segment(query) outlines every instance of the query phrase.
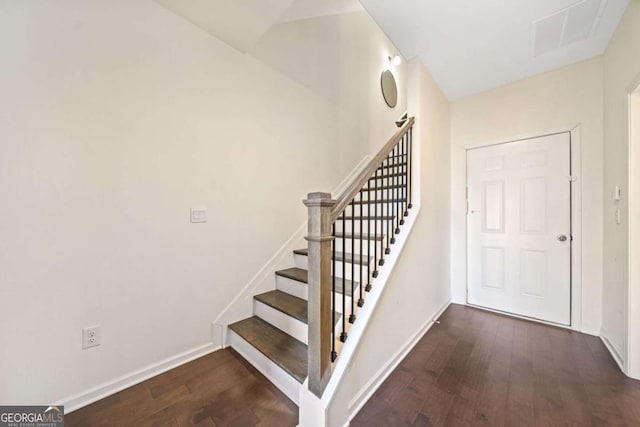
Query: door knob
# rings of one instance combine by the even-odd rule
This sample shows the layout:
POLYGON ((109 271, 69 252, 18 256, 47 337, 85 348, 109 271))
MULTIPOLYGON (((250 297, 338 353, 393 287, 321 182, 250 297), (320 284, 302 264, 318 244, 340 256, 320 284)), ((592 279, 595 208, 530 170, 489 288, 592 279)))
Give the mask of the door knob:
POLYGON ((556 238, 561 242, 564 242, 568 239, 566 235, 560 235, 556 238))

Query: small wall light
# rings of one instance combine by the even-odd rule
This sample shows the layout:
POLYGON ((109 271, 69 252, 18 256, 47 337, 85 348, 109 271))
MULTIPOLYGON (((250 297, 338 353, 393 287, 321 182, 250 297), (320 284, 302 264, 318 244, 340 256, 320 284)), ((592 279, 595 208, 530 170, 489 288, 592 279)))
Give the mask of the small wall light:
POLYGON ((388 58, 389 64, 395 66, 399 66, 402 62, 402 58, 398 55, 393 55, 395 56, 389 56, 388 58))

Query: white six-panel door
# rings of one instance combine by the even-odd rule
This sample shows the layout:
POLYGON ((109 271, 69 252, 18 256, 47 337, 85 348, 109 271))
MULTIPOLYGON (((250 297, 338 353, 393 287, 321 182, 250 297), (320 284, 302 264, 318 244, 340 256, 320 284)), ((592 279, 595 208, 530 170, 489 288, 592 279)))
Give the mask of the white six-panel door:
POLYGON ((468 212, 468 290, 467 303, 564 325, 570 325, 571 273, 571 196, 570 133, 563 133, 554 135, 469 150, 467 156, 468 212))

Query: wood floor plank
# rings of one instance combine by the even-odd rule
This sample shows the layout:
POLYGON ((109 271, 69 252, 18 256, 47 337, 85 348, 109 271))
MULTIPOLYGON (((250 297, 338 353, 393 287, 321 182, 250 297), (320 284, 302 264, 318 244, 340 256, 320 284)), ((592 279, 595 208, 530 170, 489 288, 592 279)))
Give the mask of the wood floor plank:
POLYGON ((275 426, 296 426, 298 418, 298 407, 272 385, 269 381, 230 348, 213 353, 181 366, 65 416, 65 424, 69 427, 156 427, 173 427, 192 426, 207 427, 236 426, 247 427, 256 425, 275 426))
POLYGON ((640 425, 640 382, 624 377, 598 338, 568 330, 463 306, 451 305, 440 318, 441 324, 433 327, 422 339, 397 369, 403 379, 394 387, 392 401, 379 389, 350 424, 356 426, 383 425, 444 426, 559 426, 640 425), (425 400, 420 411, 416 415, 414 402, 424 396, 425 400), (395 405, 395 400, 410 395, 408 402, 402 405, 395 405))
MULTIPOLYGON (((374 427, 415 426, 598 426, 603 425, 640 426, 640 382, 628 378, 621 372, 598 338, 563 329, 513 318, 463 306, 452 305, 391 374, 351 422, 352 426, 374 427)), ((157 426, 164 427, 200 426, 207 427, 296 426, 298 419, 298 408, 251 365, 232 350, 221 350, 115 394, 66 416, 67 427, 157 426)))

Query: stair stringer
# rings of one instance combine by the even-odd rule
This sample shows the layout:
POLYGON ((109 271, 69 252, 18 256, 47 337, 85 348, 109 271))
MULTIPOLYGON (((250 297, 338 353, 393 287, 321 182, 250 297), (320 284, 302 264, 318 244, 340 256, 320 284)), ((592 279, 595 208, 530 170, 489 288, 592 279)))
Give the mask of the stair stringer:
POLYGON ((409 210, 409 216, 405 218, 405 223, 401 228, 400 234, 396 235, 396 242, 392 247, 391 253, 385 256, 385 265, 379 268, 379 273, 372 283, 372 289, 366 296, 365 305, 357 310, 357 319, 348 332, 348 338, 340 350, 338 358, 333 368, 333 372, 321 399, 308 390, 308 379, 301 386, 298 402, 299 408, 299 427, 341 427, 349 424, 349 400, 334 401, 340 384, 350 369, 350 364, 358 346, 375 311, 376 306, 383 296, 384 290, 399 259, 419 215, 420 209, 419 204, 414 204, 413 208, 409 210), (328 408, 332 408, 329 414, 328 408))
MULTIPOLYGON (((228 337, 228 325, 253 315, 253 296, 276 289, 276 283, 275 272, 290 267, 293 260, 292 255, 293 251, 307 245, 304 238, 307 234, 307 220, 296 229, 296 230, 282 246, 263 266, 252 278, 211 324, 212 340, 216 345, 226 348, 230 345, 228 337)), ((373 156, 366 154, 342 182, 333 190, 332 194, 340 195, 368 164, 373 156)))

